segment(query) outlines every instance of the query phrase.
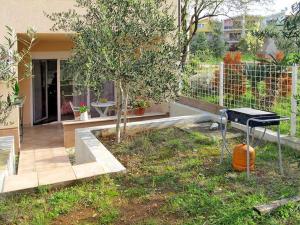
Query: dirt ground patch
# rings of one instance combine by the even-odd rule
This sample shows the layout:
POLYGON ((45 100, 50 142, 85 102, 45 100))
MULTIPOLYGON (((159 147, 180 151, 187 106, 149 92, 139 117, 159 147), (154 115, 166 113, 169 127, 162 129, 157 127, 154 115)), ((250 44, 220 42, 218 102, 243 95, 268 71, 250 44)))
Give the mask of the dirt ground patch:
MULTIPOLYGON (((163 215, 161 213, 161 207, 165 204, 165 200, 163 196, 155 196, 150 199, 141 201, 142 200, 133 199, 126 202, 121 203, 120 210, 120 217, 119 221, 114 224, 118 224, 127 225, 137 224, 145 221, 151 218, 163 221, 164 219, 163 215)), ((168 222, 170 222, 170 218, 168 218, 168 222)), ((171 223, 174 224, 176 223, 171 223)))
POLYGON ((65 215, 63 215, 57 218, 52 224, 53 225, 74 225, 83 223, 94 223, 98 221, 99 217, 99 215, 94 209, 90 208, 79 208, 65 215))

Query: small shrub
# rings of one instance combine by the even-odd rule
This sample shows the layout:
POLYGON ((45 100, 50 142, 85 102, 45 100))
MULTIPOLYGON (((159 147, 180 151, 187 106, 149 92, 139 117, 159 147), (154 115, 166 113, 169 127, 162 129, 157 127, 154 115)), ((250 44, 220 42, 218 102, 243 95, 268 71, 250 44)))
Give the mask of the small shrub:
POLYGON ((174 156, 175 150, 171 148, 167 148, 167 147, 165 148, 161 148, 159 151, 159 159, 163 160, 166 159, 172 158, 174 156))
POLYGON ((173 150, 174 151, 181 151, 185 149, 185 145, 183 143, 180 139, 175 139, 168 141, 167 146, 167 147, 173 150))
POLYGON ((135 187, 131 187, 133 188, 129 188, 123 192, 126 197, 129 198, 137 198, 148 194, 148 192, 145 188, 135 187))
POLYGON ((99 224, 102 225, 111 224, 118 219, 119 215, 119 213, 116 209, 112 208, 109 208, 111 209, 105 211, 105 213, 101 214, 100 221, 99 219, 99 224))
POLYGON ((154 148, 153 147, 152 143, 149 139, 147 135, 139 135, 141 136, 136 136, 133 140, 132 144, 129 147, 132 152, 135 153, 144 152, 142 153, 152 152, 154 148))

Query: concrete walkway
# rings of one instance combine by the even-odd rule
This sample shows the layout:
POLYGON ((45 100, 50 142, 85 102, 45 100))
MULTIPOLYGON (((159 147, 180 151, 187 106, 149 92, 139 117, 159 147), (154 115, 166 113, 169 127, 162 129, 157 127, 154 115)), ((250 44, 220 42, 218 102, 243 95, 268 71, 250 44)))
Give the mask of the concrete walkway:
POLYGON ((50 124, 46 125, 43 125, 25 128, 24 133, 24 139, 21 148, 19 158, 18 170, 16 175, 9 176, 5 177, 3 188, 3 192, 9 192, 18 191, 26 189, 31 189, 43 185, 61 185, 69 183, 78 179, 81 179, 107 173, 99 164, 95 162, 72 166, 67 153, 63 145, 63 129, 61 124, 50 124))

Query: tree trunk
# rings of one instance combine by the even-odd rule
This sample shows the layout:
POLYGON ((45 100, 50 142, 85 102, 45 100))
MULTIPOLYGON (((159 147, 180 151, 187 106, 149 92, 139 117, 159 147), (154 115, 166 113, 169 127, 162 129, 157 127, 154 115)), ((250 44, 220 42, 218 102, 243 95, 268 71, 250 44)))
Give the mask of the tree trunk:
POLYGON ((128 84, 125 84, 124 91, 124 96, 125 100, 124 103, 124 110, 123 125, 123 136, 126 137, 127 120, 128 108, 128 88, 129 90, 128 84))
POLYGON ((181 67, 181 69, 184 70, 185 65, 187 61, 188 55, 188 47, 189 46, 185 45, 183 47, 182 45, 181 59, 181 63, 180 61, 181 67))
POLYGON ((117 118, 116 131, 116 135, 117 143, 120 143, 121 141, 121 129, 120 129, 122 114, 122 85, 121 81, 117 81, 117 91, 116 89, 117 99, 116 107, 117 111, 117 118))

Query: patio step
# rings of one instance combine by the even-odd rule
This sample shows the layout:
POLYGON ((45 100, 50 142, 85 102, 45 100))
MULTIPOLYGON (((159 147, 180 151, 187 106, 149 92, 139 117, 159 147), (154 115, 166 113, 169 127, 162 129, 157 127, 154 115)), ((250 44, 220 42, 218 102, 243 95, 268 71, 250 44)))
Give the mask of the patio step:
POLYGON ((61 186, 69 184, 77 180, 88 179, 109 173, 115 172, 113 162, 104 160, 102 163, 97 162, 93 162, 76 165, 71 165, 68 154, 64 147, 52 147, 49 145, 41 145, 38 149, 36 145, 32 145, 32 148, 28 147, 20 151, 19 157, 18 170, 16 175, 9 175, 4 178, 2 191, 0 188, 0 193, 7 194, 17 192, 24 190, 30 190, 42 185, 61 186))
POLYGON ((38 172, 59 167, 64 167, 71 166, 68 155, 64 148, 60 148, 56 148, 42 149, 30 150, 22 151, 20 152, 18 170, 18 174, 23 174, 33 172, 38 172))
POLYGON ((53 125, 48 125, 44 126, 37 126, 32 128, 28 128, 24 134, 24 141, 19 156, 18 170, 16 175, 6 175, 3 181, 3 186, 0 190, 0 196, 24 190, 30 190, 42 185, 63 186, 74 182, 75 180, 90 179, 97 176, 113 172, 112 167, 107 168, 107 161, 103 165, 97 162, 86 163, 79 165, 71 165, 68 154, 63 146, 63 138, 61 126, 53 125))
POLYGON ((2 191, 5 192, 10 192, 14 191, 25 190, 34 188, 38 186, 38 176, 36 172, 29 172, 24 174, 16 175, 6 176, 4 180, 3 189, 2 191))

